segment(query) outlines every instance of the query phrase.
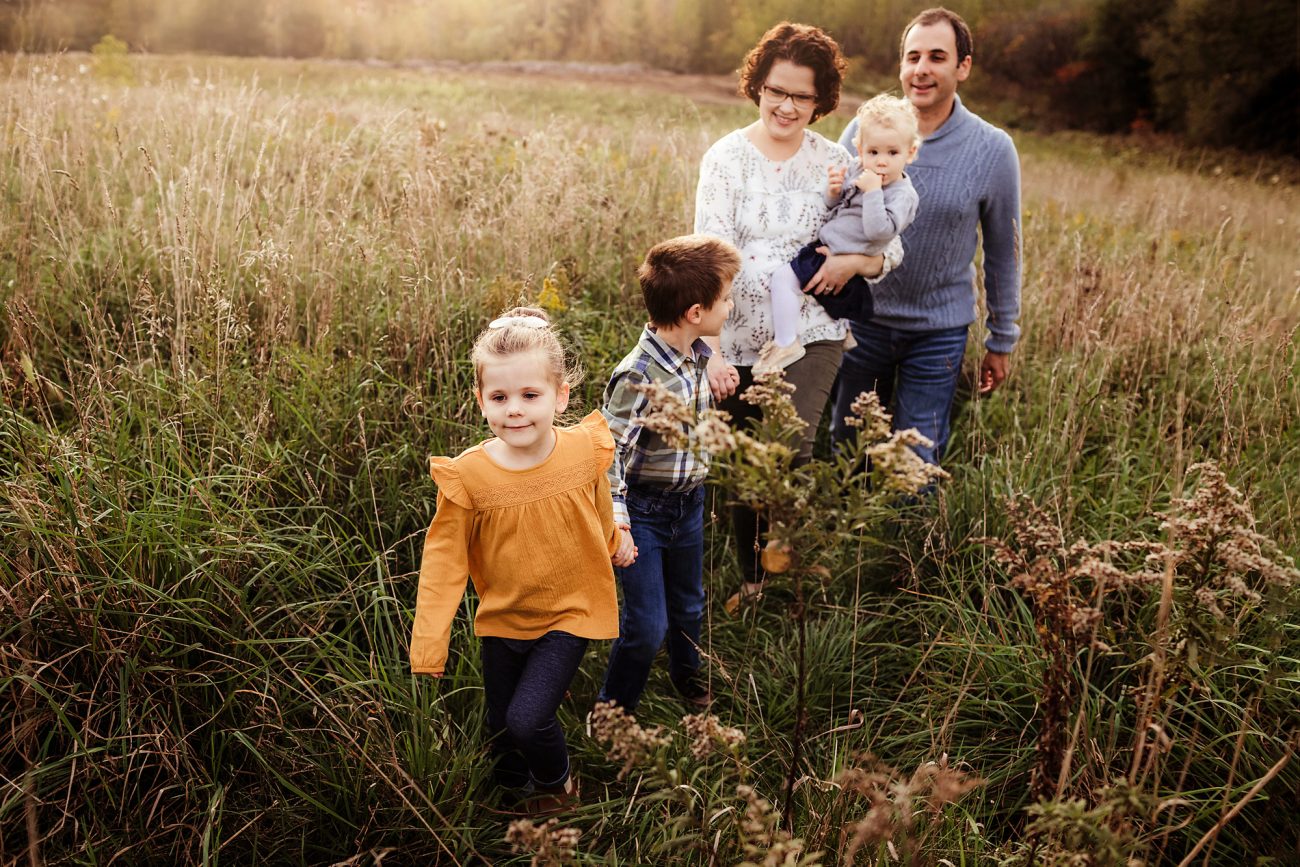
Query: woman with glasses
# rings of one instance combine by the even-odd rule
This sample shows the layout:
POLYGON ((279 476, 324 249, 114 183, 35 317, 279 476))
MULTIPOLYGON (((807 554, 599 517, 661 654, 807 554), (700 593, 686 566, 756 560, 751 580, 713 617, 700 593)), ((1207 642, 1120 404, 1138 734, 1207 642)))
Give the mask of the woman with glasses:
MULTIPOLYGON (((740 71, 739 90, 756 104, 759 118, 749 125, 725 135, 707 151, 702 161, 696 199, 695 231, 720 237, 740 249, 743 266, 733 286, 734 310, 714 348, 707 373, 714 396, 736 421, 754 417, 758 410, 738 398, 751 383, 760 352, 774 337, 769 287, 771 275, 816 236, 834 201, 827 193, 842 181, 851 159, 843 148, 806 127, 837 107, 845 63, 836 41, 817 27, 783 22, 770 29, 747 55, 740 71)), ((810 461, 817 428, 838 370, 847 329, 811 298, 805 298, 798 317, 798 340, 805 354, 785 369, 786 380, 795 386, 794 405, 806 425, 798 450, 797 463, 810 461)), ((757 554, 763 531, 759 515, 750 510, 733 506, 733 523, 744 584, 725 604, 729 614, 760 595, 763 577, 757 554)), ((897 240, 886 256, 832 255, 807 285, 805 292, 837 293, 854 274, 874 279, 902 258, 897 240)))

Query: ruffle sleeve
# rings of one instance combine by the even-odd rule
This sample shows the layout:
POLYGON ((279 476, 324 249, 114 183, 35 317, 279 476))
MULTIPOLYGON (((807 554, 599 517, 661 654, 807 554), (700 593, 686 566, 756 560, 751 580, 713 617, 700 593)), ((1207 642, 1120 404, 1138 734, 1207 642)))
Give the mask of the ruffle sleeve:
POLYGON ((627 518, 616 519, 611 486, 607 473, 614 463, 616 447, 605 416, 602 411, 597 410, 586 416, 578 425, 589 433, 593 445, 597 470, 592 485, 592 494, 609 554, 613 555, 619 549, 619 524, 627 524, 627 518))
POLYGON ((443 456, 430 456, 429 463, 431 476, 437 485, 440 493, 445 497, 463 508, 473 508, 473 501, 462 480, 460 472, 453 459, 443 456))
POLYGON ((595 454, 597 469, 598 473, 603 476, 614 462, 615 444, 606 419, 601 410, 594 410, 582 419, 578 426, 587 431, 591 438, 595 454))

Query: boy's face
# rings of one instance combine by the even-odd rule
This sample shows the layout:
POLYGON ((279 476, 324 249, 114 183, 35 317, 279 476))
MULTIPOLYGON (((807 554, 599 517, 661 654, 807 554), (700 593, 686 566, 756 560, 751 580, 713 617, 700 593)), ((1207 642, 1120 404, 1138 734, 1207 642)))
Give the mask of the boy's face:
POLYGON ((902 176, 906 166, 915 158, 918 149, 900 131, 886 127, 873 126, 862 129, 858 137, 857 146, 862 167, 865 172, 871 172, 880 176, 884 186, 896 181, 902 176))
POLYGON ((733 279, 729 280, 717 300, 710 307, 702 309, 698 329, 700 336, 712 337, 719 336, 734 307, 732 293, 733 279))

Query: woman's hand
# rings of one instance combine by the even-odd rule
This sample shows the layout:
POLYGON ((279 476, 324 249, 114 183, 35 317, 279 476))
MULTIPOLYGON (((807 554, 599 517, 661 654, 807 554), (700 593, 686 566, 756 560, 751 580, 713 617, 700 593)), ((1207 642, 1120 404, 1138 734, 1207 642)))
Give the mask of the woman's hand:
POLYGON ((816 251, 826 257, 825 262, 804 288, 805 293, 822 294, 838 294, 848 280, 855 276, 870 278, 878 276, 883 269, 884 257, 879 255, 870 256, 863 254, 830 254, 827 247, 819 247, 816 251))
POLYGON ((706 372, 713 397, 716 402, 720 402, 733 394, 739 385, 739 375, 735 367, 724 360, 719 352, 715 351, 707 363, 706 372))

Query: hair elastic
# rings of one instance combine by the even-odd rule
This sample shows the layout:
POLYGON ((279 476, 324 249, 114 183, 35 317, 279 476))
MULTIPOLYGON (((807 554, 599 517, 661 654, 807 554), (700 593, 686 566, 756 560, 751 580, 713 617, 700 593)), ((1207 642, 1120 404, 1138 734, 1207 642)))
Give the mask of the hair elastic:
POLYGON ((497 329, 515 326, 533 328, 546 328, 549 324, 546 320, 538 316, 532 315, 525 315, 521 316, 507 316, 498 318, 489 323, 488 329, 497 329))

